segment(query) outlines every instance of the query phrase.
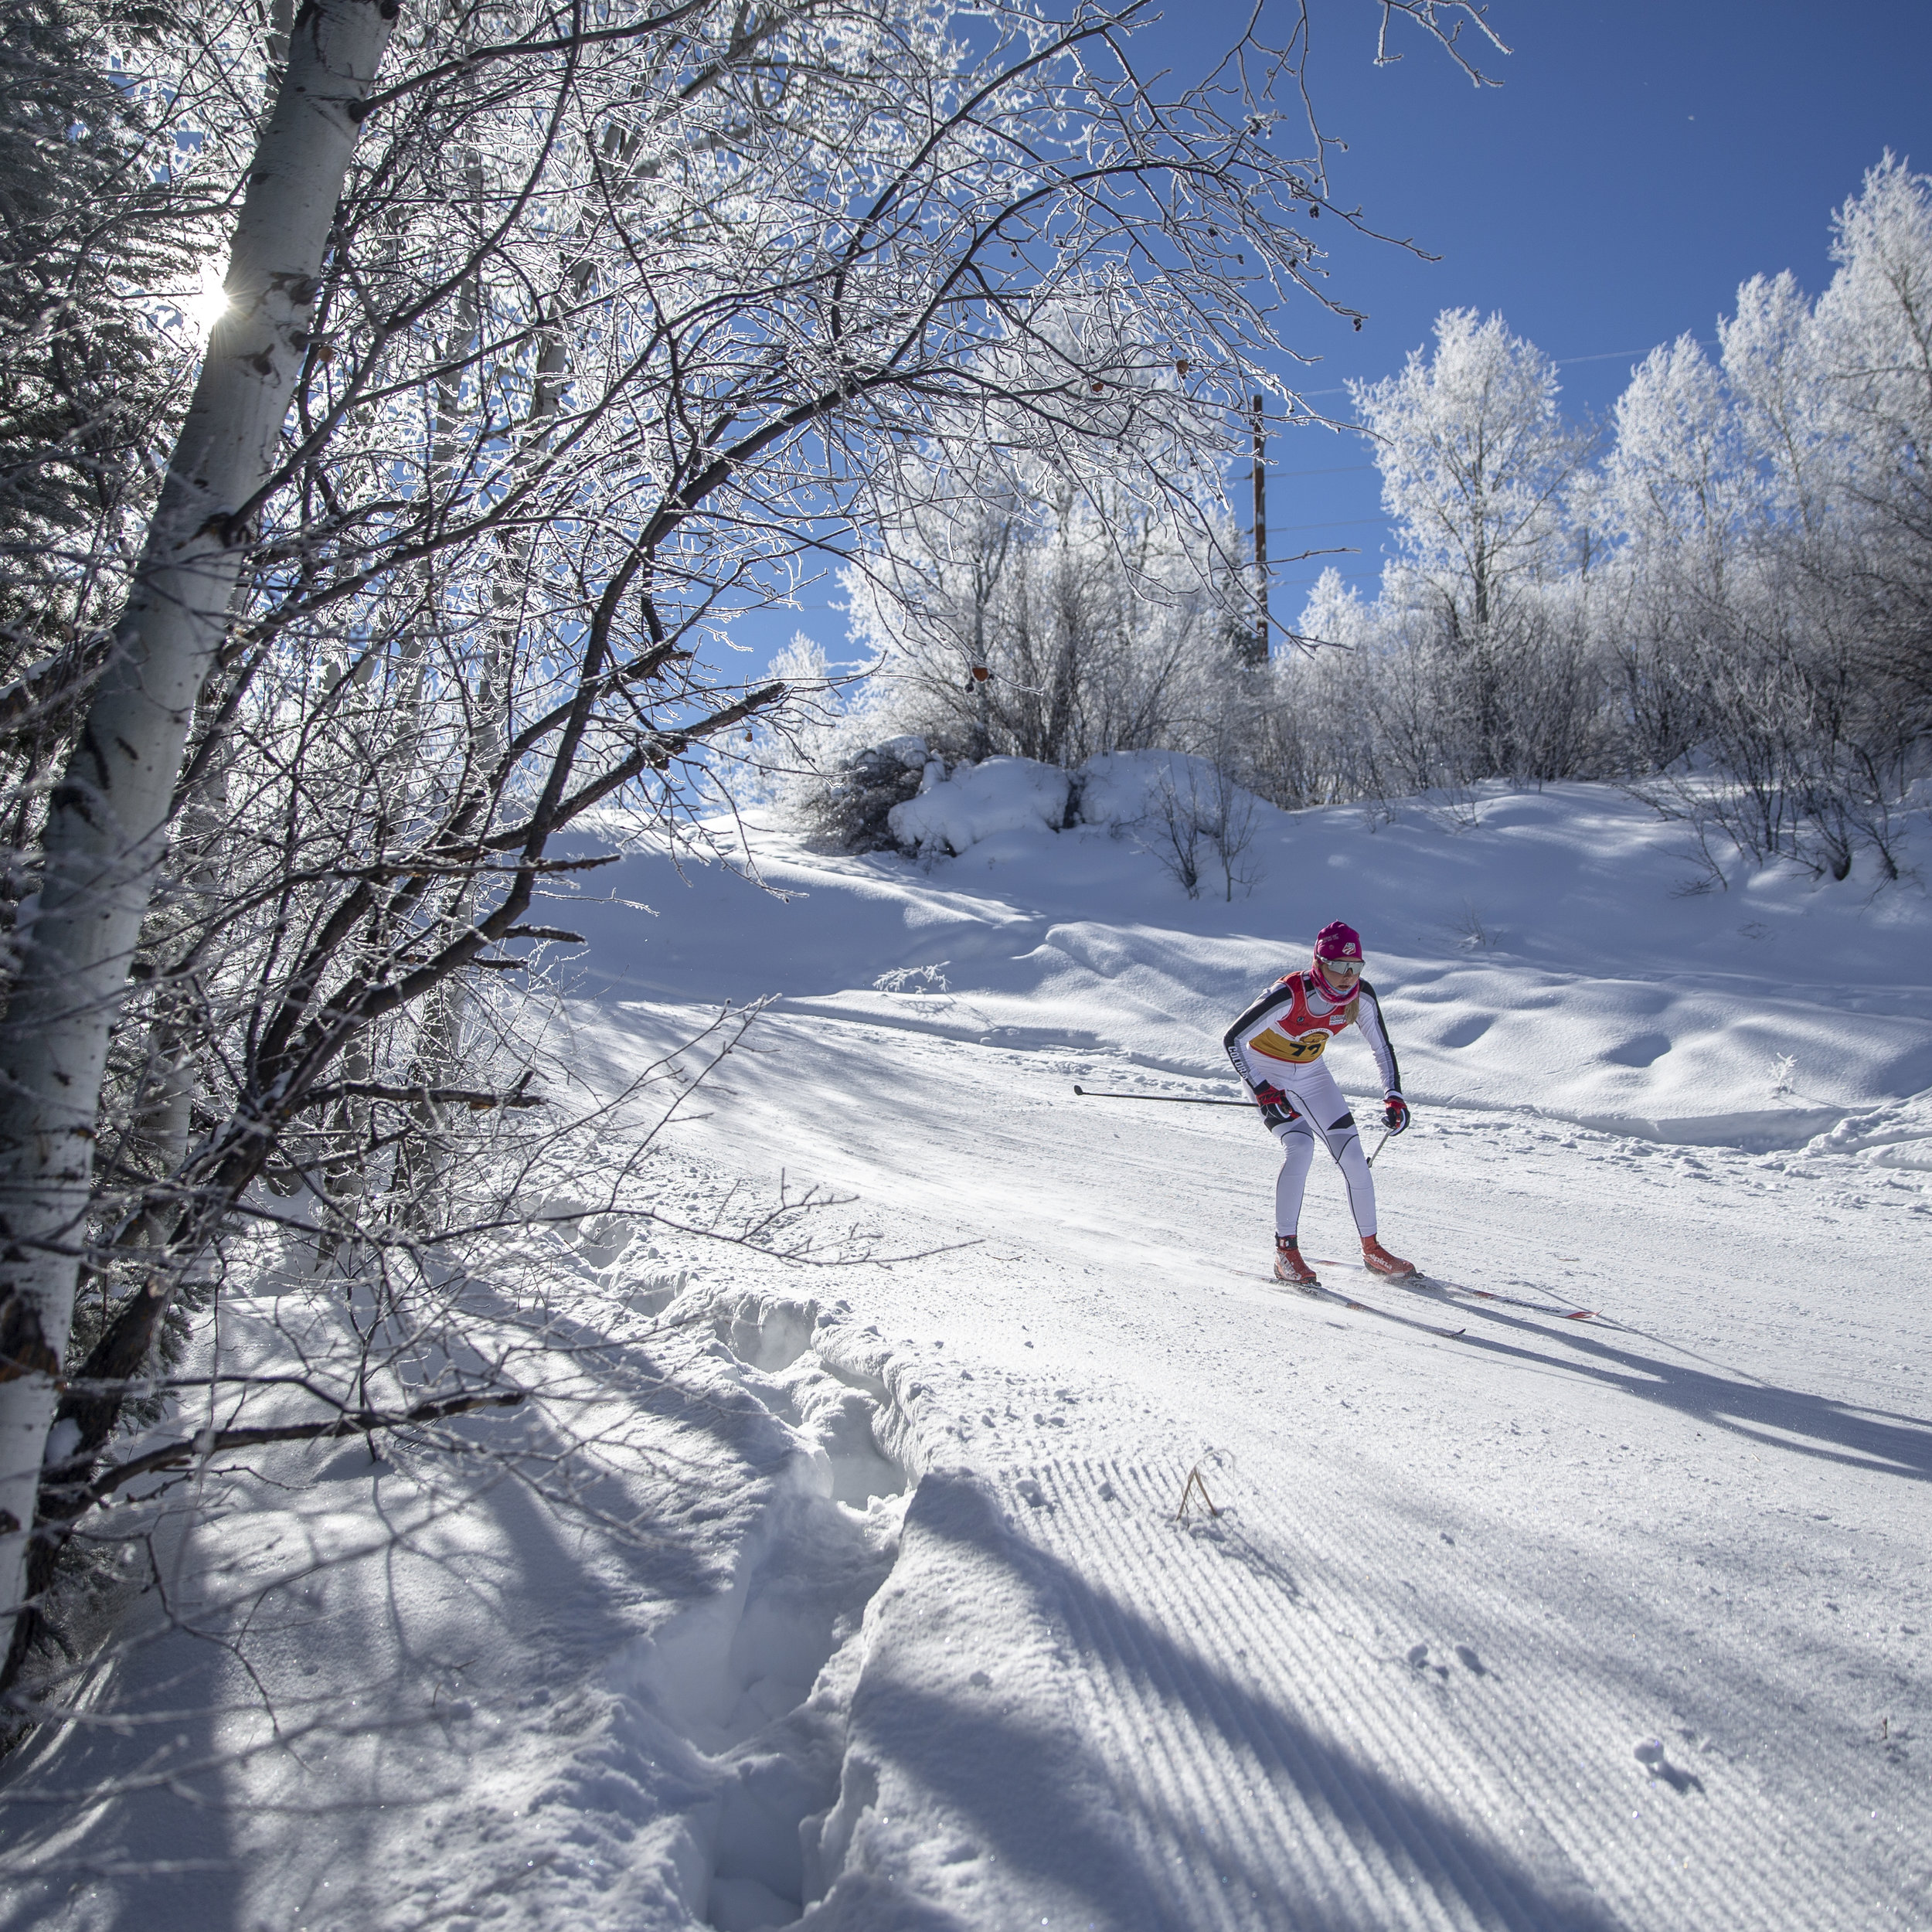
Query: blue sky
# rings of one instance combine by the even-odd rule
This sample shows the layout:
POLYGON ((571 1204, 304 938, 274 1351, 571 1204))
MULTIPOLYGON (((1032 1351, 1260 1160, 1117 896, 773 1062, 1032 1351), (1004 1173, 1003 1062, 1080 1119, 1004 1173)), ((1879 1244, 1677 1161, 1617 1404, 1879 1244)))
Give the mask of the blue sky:
MULTIPOLYGON (((1323 230, 1334 291, 1369 318, 1359 336, 1313 306, 1286 318, 1288 338, 1321 362, 1301 378, 1310 400, 1345 414, 1345 379, 1392 373, 1446 306, 1494 311, 1561 362, 1566 407, 1577 415, 1606 410, 1649 348, 1688 331, 1708 340, 1741 280, 1787 268, 1813 293, 1828 278, 1829 218, 1887 147, 1932 173, 1932 4, 1906 0, 1492 0, 1488 18, 1513 52, 1482 60, 1503 85, 1476 89, 1416 30, 1399 22, 1390 46, 1406 57, 1379 70, 1373 64, 1378 10, 1372 0, 1311 0, 1315 39, 1311 80, 1325 132, 1349 144, 1330 164, 1333 196, 1385 233, 1409 236, 1438 260, 1323 230)), ((1315 429, 1277 436, 1268 490, 1272 557, 1315 546, 1353 545, 1359 553, 1277 567, 1275 610, 1291 622, 1323 560, 1372 586, 1384 536, 1376 478, 1359 441, 1315 429)), ((1250 9, 1220 0, 1172 0, 1138 44, 1183 79, 1240 33, 1250 9)), ((800 611, 771 613, 736 631, 762 657, 800 628, 841 656, 843 624, 824 586, 806 590, 800 611)))

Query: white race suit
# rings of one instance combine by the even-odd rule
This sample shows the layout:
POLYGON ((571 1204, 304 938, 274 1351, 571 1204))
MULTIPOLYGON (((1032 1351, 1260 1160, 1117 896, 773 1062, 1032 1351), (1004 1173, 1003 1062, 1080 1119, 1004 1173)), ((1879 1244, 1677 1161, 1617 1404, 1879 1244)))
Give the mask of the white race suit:
POLYGON ((1349 1104, 1321 1058, 1331 1039, 1351 1024, 1358 1025, 1376 1058, 1386 1093, 1399 1094, 1399 1070, 1375 993, 1366 980, 1345 1000, 1331 997, 1313 971, 1289 973, 1239 1017, 1223 1037, 1235 1070, 1251 1090, 1270 1084, 1286 1095, 1286 1104, 1262 1107, 1263 1118, 1284 1145, 1284 1163, 1277 1184, 1277 1235, 1294 1238, 1316 1136, 1320 1136, 1342 1172, 1358 1230, 1366 1238, 1377 1232, 1372 1177, 1349 1104))

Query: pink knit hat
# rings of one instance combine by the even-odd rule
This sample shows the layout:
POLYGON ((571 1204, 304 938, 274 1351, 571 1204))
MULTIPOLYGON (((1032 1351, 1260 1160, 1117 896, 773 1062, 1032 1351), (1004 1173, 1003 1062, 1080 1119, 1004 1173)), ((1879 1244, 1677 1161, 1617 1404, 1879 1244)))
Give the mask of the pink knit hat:
POLYGON ((1361 964, 1362 954, 1359 936, 1354 928, 1338 920, 1325 926, 1317 936, 1313 950, 1317 960, 1345 961, 1361 964))

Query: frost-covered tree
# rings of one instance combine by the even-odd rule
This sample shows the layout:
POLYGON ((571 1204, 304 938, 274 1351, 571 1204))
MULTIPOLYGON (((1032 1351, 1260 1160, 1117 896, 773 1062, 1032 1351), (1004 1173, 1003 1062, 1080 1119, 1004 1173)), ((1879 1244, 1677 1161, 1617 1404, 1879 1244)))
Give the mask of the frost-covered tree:
MULTIPOLYGON (((270 472, 290 389, 301 369, 325 251, 359 122, 348 108, 365 98, 394 22, 363 4, 318 7, 298 37, 275 117, 264 135, 230 259, 230 315, 218 325, 104 672, 39 836, 36 904, 22 924, 6 1019, 8 1089, 0 1097, 0 1189, 9 1247, 0 1308, 0 1600, 16 1603, 72 1313, 80 1247, 90 1219, 107 1053, 161 861, 189 724, 223 635, 244 553, 237 538, 270 472)), ((164 1301, 164 1290, 143 1282, 137 1302, 164 1301)))
POLYGON ((1835 218, 1833 250, 1837 270, 1812 313, 1815 350, 1845 454, 1840 467, 1843 485, 1859 503, 1884 502, 1899 484, 1921 473, 1932 446, 1932 196, 1927 179, 1888 154, 1835 218))
POLYGON ((1474 648, 1505 620, 1516 587, 1556 575, 1565 564, 1565 495, 1588 454, 1588 442, 1561 417, 1555 367, 1534 345, 1512 334, 1498 315, 1481 320, 1474 310, 1447 310, 1437 319, 1434 354, 1413 350, 1400 375, 1373 383, 1352 383, 1349 392, 1381 471, 1384 507, 1396 522, 1399 560, 1414 579, 1413 594, 1437 609, 1452 644, 1474 648))
POLYGON ((1646 560, 1675 554, 1700 560, 1714 587, 1720 586, 1745 519, 1754 507, 1743 447, 1724 379, 1693 338, 1685 336, 1653 351, 1638 368, 1612 413, 1612 442, 1604 463, 1601 504, 1611 530, 1646 560))
MULTIPOLYGON (((26 910, 9 972, 0 1175, 9 1240, 0 1295, 0 1614, 16 1606, 30 1537, 38 1560, 132 1468, 111 1447, 141 1390, 168 1322, 195 1310, 227 1269, 327 1262, 361 1284, 387 1343, 384 1402, 367 1392, 368 1332, 301 1385, 319 1413, 290 1413, 285 1386, 265 1427, 306 1437, 488 1397, 506 1371, 461 1341, 463 1233, 528 1215, 519 1158, 491 1141, 527 1103, 536 1008, 501 990, 570 936, 536 917, 589 857, 557 842, 589 823, 689 837, 693 806, 716 802, 781 682, 736 682, 709 659, 734 612, 781 599, 827 543, 900 518, 903 451, 954 486, 988 461, 1069 474, 1148 519, 1240 432, 1240 409, 1283 293, 1313 284, 1305 212, 1326 196, 1321 167, 1278 152, 1272 85, 1298 92, 1298 54, 1247 41, 1204 87, 1154 92, 1128 57, 1126 15, 999 3, 964 16, 925 0, 572 6, 520 0, 427 9, 319 0, 282 24, 243 10, 200 22, 209 151, 237 158, 221 187, 239 203, 219 320, 100 680, 48 787, 22 770, 12 801, 26 910)), ((341 1319, 343 1298, 315 1281, 289 1306, 341 1319)), ((167 1458, 201 1455, 189 1437, 141 1452, 167 1458)))
POLYGON ((873 735, 893 730, 920 733, 952 759, 1013 754, 1070 767, 1099 753, 1159 747, 1195 748, 1213 734, 1227 675, 1229 629, 1241 608, 1240 589, 1223 565, 1231 546, 1223 526, 1101 485, 1084 488, 1049 473, 1036 482, 919 505, 892 532, 889 547, 847 573, 855 639, 875 656, 876 685, 868 717, 873 735))
POLYGON ((1838 483, 1845 510, 1839 525, 1856 528, 1859 544, 1850 556, 1821 560, 1828 573, 1842 573, 1859 623, 1870 634, 1879 688, 1915 743, 1932 732, 1932 181, 1887 154, 1837 217, 1833 251, 1838 269, 1817 304, 1813 322, 1843 448, 1838 483))
POLYGON ((1637 743, 1658 769, 1696 749, 1722 777, 1717 784, 1673 786, 1675 808, 1713 821, 1753 855, 1786 855, 1843 877, 1862 845, 1893 866, 1889 812, 1927 741, 1932 540, 1922 457, 1932 417, 1927 297, 1932 296, 1932 199, 1927 182, 1887 155, 1835 218, 1833 280, 1813 304, 1788 275, 1755 277, 1740 289, 1736 312, 1720 321, 1722 383, 1685 345, 1650 359, 1617 409, 1617 444, 1607 468, 1623 516, 1629 598, 1622 634, 1637 743))
POLYGON ((1828 511, 1833 478, 1832 432, 1809 302, 1788 270, 1774 277, 1756 276, 1740 287, 1735 313, 1718 322, 1723 375, 1746 447, 1760 471, 1757 506, 1773 518, 1815 529, 1828 511))
MULTIPOLYGON (((1384 505, 1394 520, 1395 552, 1373 607, 1352 607, 1336 585, 1321 584, 1298 625, 1304 636, 1339 644, 1336 626, 1356 640, 1355 702, 1367 721, 1375 788, 1415 789, 1498 776, 1558 777, 1589 767, 1597 752, 1595 671, 1575 597, 1561 589, 1576 553, 1570 509, 1589 453, 1589 440, 1562 418, 1553 365, 1497 317, 1456 309, 1437 318, 1433 354, 1415 349, 1400 375, 1350 389, 1382 475, 1384 505)), ((1290 669, 1287 683, 1304 685, 1305 674, 1290 669)), ((1363 768, 1360 743, 1349 764, 1363 768)))
POLYGON ((1688 335, 1654 351, 1638 369, 1614 409, 1598 505, 1607 533, 1619 548, 1614 568, 1600 574, 1604 616, 1626 710, 1629 755, 1641 769, 1667 769, 1696 743, 1707 715, 1687 665, 1704 651, 1707 634, 1724 628, 1722 614, 1760 512, 1759 472, 1750 462, 1723 375, 1688 335))

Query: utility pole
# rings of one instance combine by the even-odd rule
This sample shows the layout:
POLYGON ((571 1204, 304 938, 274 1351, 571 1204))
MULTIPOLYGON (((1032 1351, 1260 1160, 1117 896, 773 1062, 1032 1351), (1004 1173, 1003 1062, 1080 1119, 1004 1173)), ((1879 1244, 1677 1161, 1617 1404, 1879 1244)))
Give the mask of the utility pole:
POLYGON ((1246 662, 1257 665, 1266 664, 1270 656, 1269 581, 1267 544, 1265 488, 1266 434, 1264 395, 1256 394, 1253 400, 1253 494, 1256 613, 1256 628, 1243 654, 1246 662))

